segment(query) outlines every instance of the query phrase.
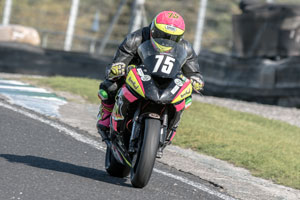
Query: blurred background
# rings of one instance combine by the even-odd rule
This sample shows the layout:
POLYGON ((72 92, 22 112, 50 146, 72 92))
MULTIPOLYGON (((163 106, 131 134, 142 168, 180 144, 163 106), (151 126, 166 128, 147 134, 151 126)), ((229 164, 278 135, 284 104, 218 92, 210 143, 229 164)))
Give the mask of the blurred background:
POLYGON ((23 73, 49 75, 79 76, 103 79, 105 74, 105 68, 110 62, 119 45, 124 39, 127 34, 143 26, 148 26, 157 13, 166 10, 174 10, 183 16, 186 24, 186 32, 184 37, 192 44, 197 54, 201 72, 204 76, 206 84, 204 94, 208 95, 239 99, 283 106, 300 107, 300 0, 294 0, 133 0, 0 0, 0 71, 14 73, 23 73))
MULTIPOLYGON (((142 1, 138 0, 80 0, 75 1, 69 0, 0 0, 0 11, 3 24, 5 9, 5 5, 9 3, 11 7, 7 24, 15 24, 32 27, 38 31, 41 40, 40 45, 43 47, 53 49, 64 49, 72 5, 78 8, 74 25, 74 30, 70 50, 88 52, 98 54, 100 49, 101 42, 110 29, 112 29, 107 42, 105 51, 102 50, 102 54, 109 55, 113 55, 116 47, 132 29, 133 17, 136 16, 135 9, 141 10, 142 21, 141 25, 148 25, 158 12, 165 10, 174 10, 181 14, 184 18, 186 23, 186 30, 185 38, 193 44, 195 41, 195 36, 197 32, 197 23, 200 19, 199 14, 201 11, 201 0, 163 0, 146 0, 142 1), (142 7, 135 5, 142 2, 142 7)), ((239 6, 240 0, 208 0, 205 6, 205 22, 203 28, 203 36, 201 42, 202 48, 221 53, 227 53, 231 52, 232 46, 232 15, 241 13, 239 6)), ((291 3, 300 4, 300 0, 269 0, 269 2, 284 3, 291 3)))

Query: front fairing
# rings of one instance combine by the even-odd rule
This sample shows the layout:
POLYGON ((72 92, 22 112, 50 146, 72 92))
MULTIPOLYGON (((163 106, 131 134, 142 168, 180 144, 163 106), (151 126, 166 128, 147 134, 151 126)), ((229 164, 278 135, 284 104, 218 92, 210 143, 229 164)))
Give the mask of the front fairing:
POLYGON ((185 63, 187 56, 186 52, 181 45, 172 41, 166 40, 160 42, 172 48, 167 52, 161 52, 154 48, 150 40, 145 42, 138 48, 138 52, 143 64, 138 66, 130 71, 127 77, 126 82, 130 87, 132 89, 141 96, 149 100, 154 101, 161 104, 167 104, 174 103, 178 102, 191 95, 192 91, 191 85, 189 80, 182 75, 181 68, 184 63, 185 63))
POLYGON ((137 74, 141 77, 141 81, 144 88, 145 93, 144 94, 146 99, 148 99, 154 101, 158 103, 165 104, 172 103, 177 94, 184 85, 189 84, 189 80, 184 77, 181 73, 177 73, 177 75, 173 79, 167 80, 171 82, 164 88, 161 88, 157 86, 158 84, 154 81, 156 81, 151 75, 151 70, 149 73, 149 69, 143 65, 140 66, 136 68, 137 74))

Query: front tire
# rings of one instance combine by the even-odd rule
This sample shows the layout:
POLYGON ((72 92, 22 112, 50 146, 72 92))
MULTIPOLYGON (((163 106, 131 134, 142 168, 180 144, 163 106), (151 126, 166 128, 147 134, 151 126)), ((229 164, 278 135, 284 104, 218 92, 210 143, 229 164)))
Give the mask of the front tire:
POLYGON ((108 146, 107 145, 105 160, 105 168, 108 174, 112 175, 110 176, 118 177, 122 178, 128 176, 130 172, 130 167, 126 165, 124 165, 118 162, 115 158, 110 147, 108 146))
POLYGON ((137 156, 136 161, 133 165, 131 169, 131 182, 133 186, 138 188, 142 188, 147 185, 150 179, 153 169, 159 144, 161 125, 161 124, 160 120, 149 118, 145 120, 145 124, 144 133, 143 135, 141 147, 139 151, 136 156, 137 156))

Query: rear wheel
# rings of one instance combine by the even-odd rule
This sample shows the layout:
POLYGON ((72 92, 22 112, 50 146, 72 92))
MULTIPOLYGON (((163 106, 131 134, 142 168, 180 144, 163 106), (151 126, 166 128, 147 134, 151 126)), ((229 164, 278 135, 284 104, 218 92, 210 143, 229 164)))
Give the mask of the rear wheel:
POLYGON ((143 137, 141 137, 142 142, 141 147, 137 153, 136 155, 136 159, 134 159, 135 163, 132 163, 131 174, 131 182, 134 187, 141 188, 145 186, 146 186, 150 179, 153 169, 159 144, 159 143, 161 124, 160 120, 149 118, 150 119, 145 119, 145 125, 143 137))
POLYGON ((124 165, 118 162, 115 158, 112 152, 111 147, 110 149, 107 145, 105 160, 105 168, 108 174, 112 175, 110 176, 120 177, 122 178, 128 176, 130 172, 130 167, 126 165, 124 165))

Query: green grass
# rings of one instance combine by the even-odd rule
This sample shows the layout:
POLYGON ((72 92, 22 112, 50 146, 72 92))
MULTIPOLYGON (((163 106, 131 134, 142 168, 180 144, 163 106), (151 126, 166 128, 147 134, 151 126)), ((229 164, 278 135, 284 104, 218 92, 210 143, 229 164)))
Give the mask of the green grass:
MULTIPOLYGON (((259 116, 251 114, 234 111, 221 107, 197 102, 193 102, 191 108, 185 112, 176 136, 174 140, 174 144, 185 148, 190 148, 201 153, 213 156, 220 159, 228 161, 236 165, 249 169, 253 175, 272 180, 277 183, 295 188, 300 190, 300 128, 275 120, 269 120, 259 116)), ((66 91, 80 95, 92 103, 99 103, 97 96, 99 81, 90 79, 80 78, 52 77, 33 80, 38 85, 50 87, 57 90, 66 91)))
POLYGON ((69 92, 74 94, 79 95, 89 102, 92 103, 96 104, 100 103, 100 101, 97 95, 99 87, 100 81, 100 80, 85 78, 70 77, 56 76, 52 76, 54 77, 34 78, 22 78, 22 80, 29 82, 34 85, 44 86, 49 87, 55 90, 69 92))
POLYGON ((244 167, 250 170, 253 175, 272 180, 277 183, 300 189, 300 128, 290 125, 286 123, 274 120, 269 120, 259 116, 230 110, 222 107, 201 103, 193 102, 190 110, 185 111, 182 121, 177 134, 174 140, 174 144, 186 148, 190 148, 199 152, 224 160, 228 161, 238 166, 244 167))

